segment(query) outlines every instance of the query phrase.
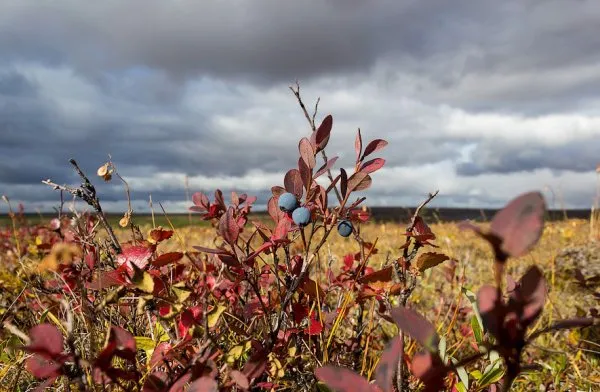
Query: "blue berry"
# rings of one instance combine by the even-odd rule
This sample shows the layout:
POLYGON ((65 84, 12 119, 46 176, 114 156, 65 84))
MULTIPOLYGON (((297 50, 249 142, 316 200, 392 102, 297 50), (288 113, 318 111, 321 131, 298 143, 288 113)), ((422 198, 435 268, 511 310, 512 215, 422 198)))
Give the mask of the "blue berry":
POLYGON ((304 207, 299 207, 293 211, 292 216, 293 221, 299 226, 306 226, 311 220, 311 212, 308 208, 304 207))
POLYGON ((283 211, 287 212, 291 212, 295 210, 298 206, 298 201, 295 195, 294 195, 290 193, 284 193, 279 197, 278 204, 279 208, 283 211))
POLYGON ((353 230, 353 226, 351 222, 346 220, 341 220, 343 221, 340 221, 337 227, 338 232, 341 236, 346 237, 350 236, 353 230))

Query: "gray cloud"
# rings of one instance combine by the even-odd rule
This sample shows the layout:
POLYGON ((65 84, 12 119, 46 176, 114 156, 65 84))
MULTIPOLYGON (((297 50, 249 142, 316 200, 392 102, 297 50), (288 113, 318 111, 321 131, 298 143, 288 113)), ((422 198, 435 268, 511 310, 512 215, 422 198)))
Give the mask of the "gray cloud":
MULTIPOLYGON (((403 203, 438 185, 446 186, 445 204, 498 204, 497 193, 470 193, 443 182, 451 170, 455 182, 467 184, 502 174, 515 184, 536 171, 548 169, 574 177, 595 168, 600 128, 598 117, 600 77, 600 36, 596 34, 600 11, 595 2, 535 1, 382 1, 375 3, 340 1, 277 2, 270 0, 219 2, 168 2, 156 0, 83 3, 68 1, 46 3, 18 0, 7 0, 0 5, 0 165, 0 189, 14 198, 43 204, 57 196, 38 182, 47 177, 64 184, 78 181, 67 162, 73 156, 90 175, 111 153, 122 174, 137 184, 133 194, 142 206, 150 191, 162 200, 181 201, 183 183, 168 180, 184 173, 196 178, 196 185, 211 188, 209 179, 230 191, 240 182, 263 196, 264 175, 281 183, 284 171, 296 165, 298 138, 309 135, 306 123, 286 85, 299 78, 308 104, 322 96, 321 114, 333 113, 334 127, 328 155, 340 155, 340 165, 353 166, 353 141, 357 126, 362 128, 365 139, 386 138, 391 144, 381 155, 392 169, 429 170, 429 175, 413 178, 414 187, 374 187, 373 201, 403 203), (541 132, 557 119, 548 138, 541 132)), ((103 198, 116 207, 124 199, 121 187, 102 183, 103 198)), ((402 182, 408 174, 402 171, 404 177, 386 177, 386 181, 402 182)))

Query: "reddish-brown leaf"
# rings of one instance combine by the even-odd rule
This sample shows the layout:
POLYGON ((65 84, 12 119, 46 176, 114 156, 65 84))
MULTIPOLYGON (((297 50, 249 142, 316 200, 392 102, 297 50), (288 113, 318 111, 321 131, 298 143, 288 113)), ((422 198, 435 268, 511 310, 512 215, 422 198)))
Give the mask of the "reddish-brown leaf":
POLYGON ((315 370, 315 375, 317 379, 325 383, 328 387, 337 392, 367 392, 376 391, 375 386, 371 385, 367 380, 350 369, 330 365, 326 365, 315 370))
POLYGON ((388 142, 384 140, 380 139, 376 139, 369 142, 369 143, 364 150, 363 159, 369 155, 373 153, 382 149, 388 145, 388 142))
POLYGON ((323 120, 321 124, 318 128, 314 134, 314 140, 316 148, 317 153, 324 149, 329 141, 330 135, 332 128, 332 124, 333 120, 331 115, 327 115, 323 120))
POLYGON ((271 188, 272 194, 275 198, 277 198, 287 191, 284 188, 280 186, 274 186, 271 188))
POLYGON ((367 175, 355 186, 354 191, 362 191, 368 189, 372 184, 372 178, 369 176, 371 175, 367 175))
POLYGON ((342 198, 345 198, 346 195, 348 190, 348 178, 345 169, 341 168, 340 169, 340 187, 342 198))
POLYGON ((172 237, 174 231, 170 230, 166 230, 161 227, 158 227, 158 228, 151 230, 149 235, 152 240, 153 243, 159 243, 172 237))
POLYGON ((167 354, 171 348, 171 344, 166 342, 162 342, 157 345, 152 354, 150 361, 150 367, 153 368, 162 364, 164 359, 167 359, 167 354))
POLYGON ((430 352, 420 352, 414 355, 411 365, 411 370, 414 375, 424 383, 425 387, 422 391, 427 392, 437 392, 444 389, 444 379, 448 371, 448 370, 441 362, 439 356, 431 354, 430 352))
POLYGON ((229 374, 230 377, 235 384, 243 390, 248 390, 250 386, 249 382, 248 377, 239 371, 237 370, 231 370, 229 374))
POLYGON ((372 287, 378 289, 383 288, 392 281, 393 267, 389 266, 380 270, 366 275, 359 279, 359 283, 367 284, 372 287))
POLYGON ((362 138, 360 128, 359 128, 355 139, 355 144, 356 160, 357 164, 360 160, 360 159, 362 151, 362 138))
POLYGON ((438 348, 439 339, 435 327, 420 314, 414 310, 400 306, 390 310, 390 314, 399 329, 403 331, 414 339, 430 351, 435 352, 438 348))
POLYGON ((152 261, 152 265, 156 267, 161 267, 178 261, 182 259, 183 257, 183 253, 181 252, 169 252, 163 254, 159 256, 154 260, 152 261))
POLYGON ((330 170, 338 159, 337 155, 336 157, 331 158, 319 168, 313 177, 315 179, 327 172, 327 170, 330 170))
POLYGON ((489 285, 484 285, 479 290, 477 294, 477 306, 482 318, 483 326, 495 336, 498 336, 500 325, 503 321, 505 310, 503 304, 498 302, 499 296, 498 289, 489 285))
POLYGON ((415 263, 417 268, 422 272, 428 269, 436 266, 449 259, 449 257, 443 254, 432 252, 429 252, 420 254, 415 263))
POLYGON ((308 188, 311 182, 311 171, 302 158, 299 158, 298 163, 299 172, 301 177, 304 188, 308 191, 308 188))
POLYGON ((389 342, 383 352, 376 368, 375 373, 375 382, 381 388, 382 392, 394 392, 394 385, 395 373, 402 353, 403 341, 399 336, 397 336, 389 342))
POLYGON ((218 385, 216 381, 212 378, 206 377, 201 377, 190 384, 189 388, 186 390, 189 392, 218 392, 218 385))
POLYGON ((531 266, 521 279, 520 284, 519 291, 523 301, 524 301, 523 313, 521 315, 521 320, 524 325, 529 325, 537 318, 543 309, 546 300, 547 288, 545 280, 542 273, 536 266, 531 266))
POLYGON ((352 192, 352 191, 356 190, 357 186, 368 176, 368 174, 364 172, 356 172, 348 179, 348 183, 347 188, 348 193, 352 192))
POLYGON ((374 159, 364 163, 360 166, 360 171, 363 172, 368 173, 372 173, 378 170, 383 167, 385 163, 385 159, 380 158, 376 158, 374 159))
POLYGON ((290 169, 286 174, 284 180, 284 186, 287 192, 294 194, 297 198, 301 199, 303 192, 303 186, 302 177, 298 169, 290 169))
POLYGON ((530 251, 532 247, 536 244, 542 235, 544 223, 544 217, 546 209, 544 197, 541 193, 536 191, 522 194, 508 203, 503 209, 496 214, 492 220, 490 227, 490 233, 501 239, 500 249, 507 255, 513 257, 519 257, 530 251))
POLYGON ((311 144, 308 138, 302 138, 299 143, 298 147, 301 159, 305 162, 306 166, 310 169, 312 169, 316 166, 315 153, 311 144))

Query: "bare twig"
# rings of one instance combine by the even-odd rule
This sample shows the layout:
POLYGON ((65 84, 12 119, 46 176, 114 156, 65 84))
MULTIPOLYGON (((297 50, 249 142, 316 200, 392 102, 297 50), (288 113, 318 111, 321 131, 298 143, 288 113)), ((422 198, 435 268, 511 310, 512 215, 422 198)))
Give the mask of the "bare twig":
MULTIPOLYGON (((315 119, 318 110, 318 106, 320 102, 320 97, 317 99, 312 117, 309 113, 301 97, 300 92, 300 86, 298 81, 296 81, 296 89, 292 86, 289 87, 293 93, 297 100, 313 132, 316 132, 317 128, 316 126, 315 119)), ((342 198, 336 186, 333 187, 337 198, 340 204, 342 203, 342 198)), ((330 169, 327 169, 327 176, 331 183, 335 182, 332 174, 330 169)), ((325 163, 327 164, 328 158, 324 150, 321 150, 321 154, 325 163)))
POLYGON ((95 210, 101 222, 110 238, 113 248, 117 253, 121 253, 121 247, 115 234, 112 228, 108 222, 104 214, 98 198, 96 192, 95 188, 73 158, 69 160, 74 169, 82 180, 82 183, 80 187, 74 188, 64 185, 59 185, 51 181, 50 179, 41 181, 43 183, 51 186, 56 190, 61 190, 69 192, 74 196, 84 201, 95 210))

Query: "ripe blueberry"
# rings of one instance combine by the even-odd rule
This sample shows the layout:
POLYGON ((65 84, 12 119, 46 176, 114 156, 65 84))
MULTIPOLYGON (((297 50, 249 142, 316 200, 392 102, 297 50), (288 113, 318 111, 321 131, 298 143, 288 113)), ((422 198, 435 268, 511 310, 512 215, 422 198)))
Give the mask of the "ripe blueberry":
POLYGON ((293 221, 299 226, 301 226, 301 227, 306 225, 310 222, 311 218, 311 212, 308 208, 304 207, 299 207, 293 211, 292 216, 293 221))
POLYGON ((346 220, 341 220, 343 221, 340 221, 337 227, 338 232, 341 236, 346 237, 350 236, 353 230, 353 226, 351 222, 346 220))
POLYGON ((278 204, 279 208, 283 211, 287 212, 291 212, 295 210, 298 206, 298 202, 296 196, 290 193, 284 193, 279 197, 278 204))

